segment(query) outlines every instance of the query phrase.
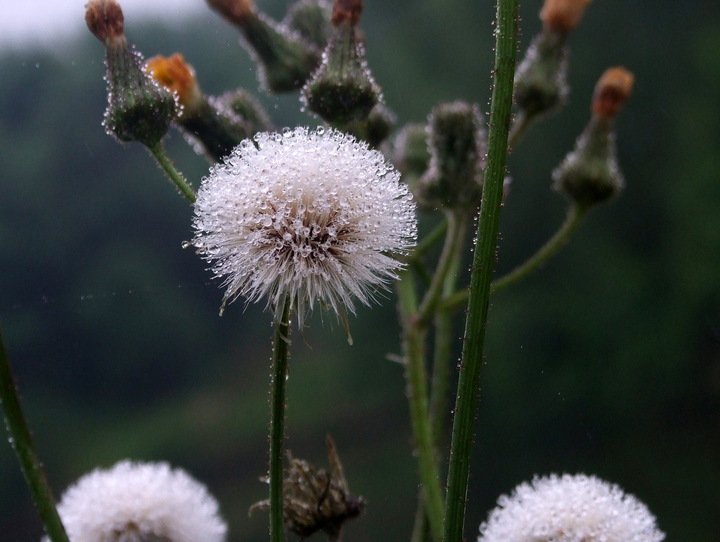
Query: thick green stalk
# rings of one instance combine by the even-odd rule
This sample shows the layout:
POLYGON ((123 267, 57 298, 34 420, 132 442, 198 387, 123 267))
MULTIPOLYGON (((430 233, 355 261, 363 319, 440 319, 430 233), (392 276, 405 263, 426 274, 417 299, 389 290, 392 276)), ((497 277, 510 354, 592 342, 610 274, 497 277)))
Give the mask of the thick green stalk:
POLYGON ((270 528, 271 542, 285 542, 283 511, 283 471, 284 437, 285 391, 288 371, 290 318, 290 298, 284 300, 284 305, 280 319, 276 322, 273 343, 271 409, 269 473, 270 497, 270 528))
POLYGON ((196 202, 196 194, 193 189, 185 179, 183 175, 176 169, 172 162, 168 157, 166 152, 161 142, 158 142, 154 147, 147 147, 149 151, 168 178, 176 187, 182 196, 189 200, 191 204, 196 202))
POLYGON ((479 388, 479 377, 482 360, 490 293, 490 287, 495 253, 507 154, 508 129, 510 124, 516 51, 517 19, 517 0, 497 0, 497 11, 494 80, 489 123, 488 156, 470 285, 468 309, 456 400, 447 484, 444 542, 462 542, 463 534, 474 420, 479 388))
POLYGON ((12 446, 17 456, 23 473, 49 538, 53 542, 70 542, 59 515, 48 483, 35 450, 27 423, 24 416, 16 391, 9 362, 0 332, 0 400, 12 446))

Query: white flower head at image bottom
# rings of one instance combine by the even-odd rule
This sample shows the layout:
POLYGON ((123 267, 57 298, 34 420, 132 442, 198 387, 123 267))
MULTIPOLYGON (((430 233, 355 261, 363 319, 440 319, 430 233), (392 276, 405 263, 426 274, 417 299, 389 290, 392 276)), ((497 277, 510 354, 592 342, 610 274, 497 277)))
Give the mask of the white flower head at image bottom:
POLYGON ((537 477, 530 483, 523 483, 516 487, 511 495, 503 495, 498 500, 498 505, 480 527, 478 542, 661 542, 666 536, 657 528, 655 518, 644 504, 632 495, 626 494, 617 486, 592 476, 567 474, 561 476, 537 477))
POLYGON ((217 503, 204 486, 181 469, 173 469, 166 463, 135 463, 128 461, 122 461, 107 470, 97 469, 82 477, 63 494, 58 510, 66 529, 70 542, 225 542, 227 526, 219 515, 217 503))
POLYGON ((285 301, 291 301, 300 325, 317 302, 341 316, 354 312, 356 299, 367 305, 372 301, 378 288, 385 287, 403 265, 393 256, 406 254, 415 244, 417 229, 414 203, 406 185, 400 182, 400 176, 379 152, 351 136, 335 130, 297 128, 279 133, 259 133, 251 140, 245 140, 220 164, 213 166, 198 192, 193 221, 195 236, 191 243, 204 258, 211 262, 215 276, 223 278, 226 289, 222 307, 241 296, 253 302, 265 297, 278 318, 285 301))

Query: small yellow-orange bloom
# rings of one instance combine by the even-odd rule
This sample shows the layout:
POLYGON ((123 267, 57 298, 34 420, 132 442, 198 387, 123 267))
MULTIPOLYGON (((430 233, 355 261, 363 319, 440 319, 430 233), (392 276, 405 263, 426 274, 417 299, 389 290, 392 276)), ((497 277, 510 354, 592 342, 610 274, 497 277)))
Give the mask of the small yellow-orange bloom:
POLYGON ((592 111, 595 116, 603 118, 612 118, 618 114, 624 103, 631 93, 634 80, 634 75, 623 67, 613 67, 606 70, 600 78, 595 88, 592 103, 592 111))
POLYGON ((567 33, 574 29, 578 24, 590 0, 546 0, 540 14, 540 18, 546 26, 558 32, 567 33))
POLYGON ((185 62, 184 58, 181 54, 177 53, 169 57, 157 56, 150 59, 146 62, 145 70, 161 85, 177 95, 180 104, 187 108, 193 106, 201 97, 199 88, 197 84, 193 68, 185 62))

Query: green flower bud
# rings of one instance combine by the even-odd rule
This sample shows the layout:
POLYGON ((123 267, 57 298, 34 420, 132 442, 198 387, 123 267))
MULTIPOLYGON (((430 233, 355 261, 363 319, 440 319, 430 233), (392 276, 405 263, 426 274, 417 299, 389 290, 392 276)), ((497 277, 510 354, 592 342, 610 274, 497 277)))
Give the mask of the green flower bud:
POLYGON ((480 204, 482 193, 482 184, 487 140, 482 118, 478 108, 465 102, 458 101, 437 105, 429 117, 428 142, 430 157, 429 167, 419 180, 414 192, 421 204, 433 208, 442 207, 455 210, 473 210, 480 204))
POLYGON ((618 165, 614 130, 615 118, 631 93, 634 80, 633 74, 622 67, 612 67, 605 71, 596 84, 591 104, 592 117, 589 123, 577 141, 574 149, 553 173, 554 188, 582 207, 587 207, 602 202, 618 194, 625 185, 618 165))
POLYGON ((363 3, 358 0, 344 3, 336 0, 333 9, 332 22, 336 26, 323 55, 323 62, 302 90, 301 98, 307 108, 335 126, 341 127, 353 121, 366 119, 372 110, 382 99, 381 92, 366 64, 364 48, 357 35, 356 29, 363 3))
POLYGON ((269 131, 273 131, 273 126, 267 113, 260 103, 248 92, 242 88, 236 90, 227 92, 216 99, 219 108, 230 110, 241 119, 247 126, 252 135, 258 132, 269 131))
POLYGON ((392 131, 396 121, 396 118, 393 112, 383 104, 377 104, 370 112, 368 116, 363 120, 352 121, 344 126, 344 131, 353 135, 359 139, 367 142, 371 148, 378 148, 385 141, 392 131))
POLYGON ((577 141, 574 149, 553 172, 553 188, 581 206, 586 207, 605 201, 616 195, 622 190, 624 183, 617 161, 613 119, 594 116, 577 141))
POLYGON ((251 0, 207 0, 208 4, 241 31, 244 38, 243 43, 253 57, 259 68, 259 77, 261 84, 267 91, 276 93, 289 92, 301 88, 320 61, 321 50, 286 25, 277 23, 262 13, 258 12, 251 0))
POLYGON ((522 113, 529 119, 550 112, 564 105, 569 91, 567 83, 567 66, 568 50, 565 44, 566 40, 566 34, 557 32, 545 26, 542 32, 534 38, 517 70, 515 77, 515 100, 522 113))
POLYGON ((183 129, 186 136, 199 152, 204 152, 212 161, 219 162, 244 140, 250 138, 259 132, 272 130, 272 126, 266 113, 255 99, 243 90, 237 90, 218 97, 213 96, 205 97, 201 106, 194 110, 192 114, 184 114, 178 118, 178 123, 183 129))
POLYGON ((410 186, 414 193, 415 181, 425 173, 429 166, 431 156, 428 146, 428 134, 426 125, 418 123, 412 123, 404 126, 395 136, 393 144, 394 150, 393 154, 394 162, 399 171, 403 174, 403 178, 410 186))
POLYGON ((86 6, 86 21, 89 28, 106 46, 106 59, 108 91, 108 104, 103 123, 107 133, 122 142, 138 141, 150 148, 156 146, 167 132, 177 112, 177 104, 172 94, 160 86, 142 70, 143 60, 141 55, 129 46, 123 32, 123 15, 119 4, 113 0, 91 0, 86 6))

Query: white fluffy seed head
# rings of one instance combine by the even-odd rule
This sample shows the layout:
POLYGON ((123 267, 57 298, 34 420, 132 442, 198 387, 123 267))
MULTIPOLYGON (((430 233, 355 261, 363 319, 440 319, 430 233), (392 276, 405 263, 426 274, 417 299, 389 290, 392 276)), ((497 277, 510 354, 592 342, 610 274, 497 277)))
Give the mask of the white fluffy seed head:
POLYGON ((108 470, 98 469, 82 477, 63 494, 58 509, 71 542, 224 542, 227 528, 219 515, 217 503, 204 486, 180 469, 172 469, 167 463, 134 463, 123 460, 108 470))
POLYGON ((633 496, 624 493, 618 486, 607 483, 595 477, 579 474, 534 478, 532 483, 524 483, 516 487, 510 496, 504 495, 498 499, 498 506, 490 514, 488 520, 481 525, 478 542, 661 542, 666 536, 656 527, 656 520, 645 505, 633 496))
POLYGON ((333 130, 297 128, 279 133, 261 133, 241 143, 224 162, 213 167, 199 189, 193 222, 195 233, 192 243, 201 255, 213 264, 212 270, 217 277, 222 277, 227 288, 222 306, 241 295, 253 302, 265 297, 277 316, 288 296, 297 311, 299 324, 317 301, 341 315, 354 311, 354 300, 369 305, 377 288, 385 286, 401 265, 392 255, 405 253, 414 245, 417 231, 414 203, 406 185, 400 183, 400 176, 381 154, 349 135, 333 130))

